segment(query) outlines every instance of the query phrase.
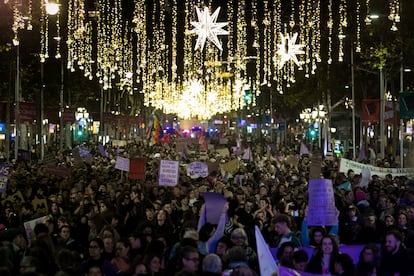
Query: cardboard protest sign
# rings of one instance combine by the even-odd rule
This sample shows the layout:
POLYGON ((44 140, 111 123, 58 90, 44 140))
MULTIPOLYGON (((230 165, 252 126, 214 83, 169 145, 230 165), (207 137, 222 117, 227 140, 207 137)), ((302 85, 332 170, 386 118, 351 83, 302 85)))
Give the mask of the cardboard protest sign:
POLYGON ((222 148, 220 149, 216 149, 216 152, 222 157, 228 157, 230 156, 230 152, 229 152, 228 148, 222 148))
POLYGON ((178 161, 166 160, 161 160, 160 162, 159 177, 159 185, 162 186, 174 186, 178 184, 179 170, 179 163, 178 161))
POLYGON ((145 172, 146 158, 139 157, 141 158, 134 158, 130 159, 129 176, 130 179, 145 179, 145 172))
POLYGON ((222 164, 221 165, 221 170, 225 172, 231 173, 232 174, 236 173, 239 168, 239 161, 238 159, 234 159, 226 163, 222 164))
POLYGON ((123 147, 127 145, 127 142, 123 140, 112 140, 111 143, 112 141, 112 146, 115 147, 123 147))
POLYGON ((333 188, 332 181, 328 179, 311 179, 309 183, 309 208, 307 220, 309 226, 320 226, 337 225, 338 223, 337 213, 335 205, 334 193, 333 188))
POLYGON ((116 158, 115 168, 120 170, 123 171, 129 171, 130 163, 130 159, 128 158, 126 158, 118 156, 116 158))
POLYGON ((48 213, 48 207, 47 200, 45 199, 40 199, 36 197, 31 202, 34 209, 34 212, 40 214, 44 214, 48 213))
POLYGON ((10 166, 6 164, 0 164, 0 193, 2 193, 6 192, 7 188, 8 179, 9 179, 10 170, 10 166))
POLYGON ((209 173, 208 166, 206 163, 200 162, 193 162, 187 165, 187 176, 190 176, 190 178, 195 179, 201 177, 207 177, 209 173))

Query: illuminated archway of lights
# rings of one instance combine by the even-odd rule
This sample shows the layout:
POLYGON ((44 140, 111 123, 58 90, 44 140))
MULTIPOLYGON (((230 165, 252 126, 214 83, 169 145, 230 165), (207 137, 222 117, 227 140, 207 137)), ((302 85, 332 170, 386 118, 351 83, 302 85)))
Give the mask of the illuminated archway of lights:
MULTIPOLYGON (((166 112, 179 113, 185 103, 193 105, 182 116, 209 117, 222 110, 234 110, 244 107, 244 90, 235 88, 247 85, 253 96, 251 105, 255 105, 255 96, 259 95, 261 87, 265 85, 282 94, 295 80, 295 74, 301 69, 306 78, 315 73, 320 62, 332 63, 335 52, 338 60, 343 61, 343 42, 336 43, 338 34, 348 34, 354 37, 356 53, 361 50, 361 31, 364 24, 370 24, 366 12, 370 10, 370 0, 338 0, 339 4, 335 6, 333 0, 327 1, 327 17, 321 17, 321 0, 285 1, 275 1, 263 0, 259 5, 257 0, 239 0, 236 6, 232 0, 222 1, 224 23, 217 23, 220 9, 210 1, 193 0, 184 2, 164 0, 153 1, 135 0, 132 20, 127 20, 123 17, 122 0, 96 0, 96 10, 88 11, 85 7, 85 0, 67 0, 67 16, 67 40, 55 43, 57 57, 61 57, 60 46, 67 43, 67 66, 70 71, 81 70, 88 79, 97 78, 107 96, 112 95, 112 101, 120 101, 121 90, 131 97, 136 93, 143 93, 144 105, 159 108, 166 112), (294 52, 280 59, 276 58, 282 52, 282 45, 291 42, 294 52), (256 70, 247 70, 247 63, 252 60, 254 65, 256 70), (229 34, 224 45, 217 36, 229 34), (280 33, 289 34, 297 33, 287 41, 280 33), (282 10, 290 10, 290 16, 282 17, 282 10), (321 44, 327 45, 327 53, 321 53, 321 44), (320 31, 327 26, 327 35, 323 38, 320 31), (194 92, 195 82, 202 88, 194 92), (207 5, 202 11, 194 7, 207 5), (246 13, 246 6, 251 6, 251 12, 246 13), (252 57, 249 48, 256 50, 252 57), (221 104, 211 104, 212 100, 221 104), (199 36, 190 35, 193 31, 199 36), (210 16, 208 11, 215 10, 210 16), (353 15, 349 16, 351 7, 353 15), (254 35, 248 38, 248 33, 254 35)), ((19 29, 32 30, 32 0, 25 0, 29 5, 21 5, 21 0, 3 0, 12 9, 14 21, 12 28, 14 33, 13 44, 19 45, 19 29)), ((52 21, 45 11, 45 0, 41 0, 41 44, 40 59, 43 63, 49 55, 49 25, 52 21)), ((391 0, 389 4, 389 18, 392 22, 392 30, 397 30, 400 19, 400 0, 391 0)), ((60 29, 58 13, 55 25, 60 29)))

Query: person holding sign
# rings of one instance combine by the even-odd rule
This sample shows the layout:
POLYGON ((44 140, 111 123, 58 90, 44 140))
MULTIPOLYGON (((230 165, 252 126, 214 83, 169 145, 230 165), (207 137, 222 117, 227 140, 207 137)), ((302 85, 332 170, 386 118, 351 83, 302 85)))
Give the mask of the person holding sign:
POLYGON ((227 202, 224 206, 219 219, 218 225, 215 225, 206 221, 205 213, 205 205, 202 206, 201 213, 198 224, 199 239, 199 243, 198 247, 200 252, 204 256, 215 252, 215 250, 218 240, 224 235, 224 231, 227 217, 228 204, 227 202))
MULTIPOLYGON (((326 235, 327 231, 325 227, 323 226, 317 226, 311 227, 309 230, 307 222, 308 210, 306 206, 305 212, 305 216, 302 222, 301 229, 301 234, 302 242, 303 246, 320 246, 322 241, 322 238, 326 235)), ((338 233, 338 225, 333 225, 328 233, 332 235, 337 235, 338 233)), ((339 211, 337 210, 338 215, 339 215, 339 211)))

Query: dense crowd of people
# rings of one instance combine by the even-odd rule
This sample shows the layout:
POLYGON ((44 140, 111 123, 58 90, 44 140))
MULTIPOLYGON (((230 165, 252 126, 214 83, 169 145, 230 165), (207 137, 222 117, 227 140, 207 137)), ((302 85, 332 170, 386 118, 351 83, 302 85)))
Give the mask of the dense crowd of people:
POLYGON ((309 158, 298 157, 297 147, 258 145, 251 145, 252 158, 245 160, 239 155, 221 156, 211 149, 202 161, 212 164, 208 177, 192 179, 186 173, 185 164, 201 160, 197 150, 184 154, 172 145, 153 145, 140 141, 118 148, 106 144, 107 157, 101 154, 96 145, 87 145, 93 157, 78 163, 69 152, 58 153, 52 162, 58 167, 70 170, 68 175, 58 175, 49 170, 49 164, 20 161, 11 162, 6 192, 2 193, 0 224, 0 275, 255 275, 260 275, 260 254, 256 248, 255 225, 259 228, 267 244, 276 250, 275 257, 279 267, 299 273, 323 275, 414 275, 414 266, 410 265, 414 257, 414 190, 409 179, 390 175, 383 179, 373 176, 367 187, 360 187, 361 176, 351 170, 346 174, 338 172, 338 159, 322 162, 321 177, 332 180, 339 224, 324 227, 307 225, 309 169, 309 158), (116 157, 146 157, 145 180, 132 180, 114 166, 116 157), (203 191, 219 193, 227 199, 217 223, 206 222, 201 214, 204 207, 203 191), (172 187, 160 186, 158 182, 159 163, 164 159, 181 161, 178 185, 172 187), (363 245, 357 263, 340 248, 344 245, 363 245), (230 175, 221 171, 220 166, 233 159, 239 159, 238 170, 230 175), (43 218, 29 232, 24 223, 38 218, 43 218), (313 247, 314 251, 310 256, 303 247, 313 247), (291 162, 292 155, 299 160, 296 164, 291 162))

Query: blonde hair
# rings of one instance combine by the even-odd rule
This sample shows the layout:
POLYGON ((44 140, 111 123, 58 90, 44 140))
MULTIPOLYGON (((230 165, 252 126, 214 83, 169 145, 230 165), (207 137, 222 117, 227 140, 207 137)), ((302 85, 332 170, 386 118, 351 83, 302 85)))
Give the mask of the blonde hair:
POLYGON ((235 236, 240 235, 244 237, 244 245, 248 245, 248 238, 246 233, 244 229, 242 228, 236 228, 236 230, 235 228, 231 234, 230 239, 232 240, 235 236))

